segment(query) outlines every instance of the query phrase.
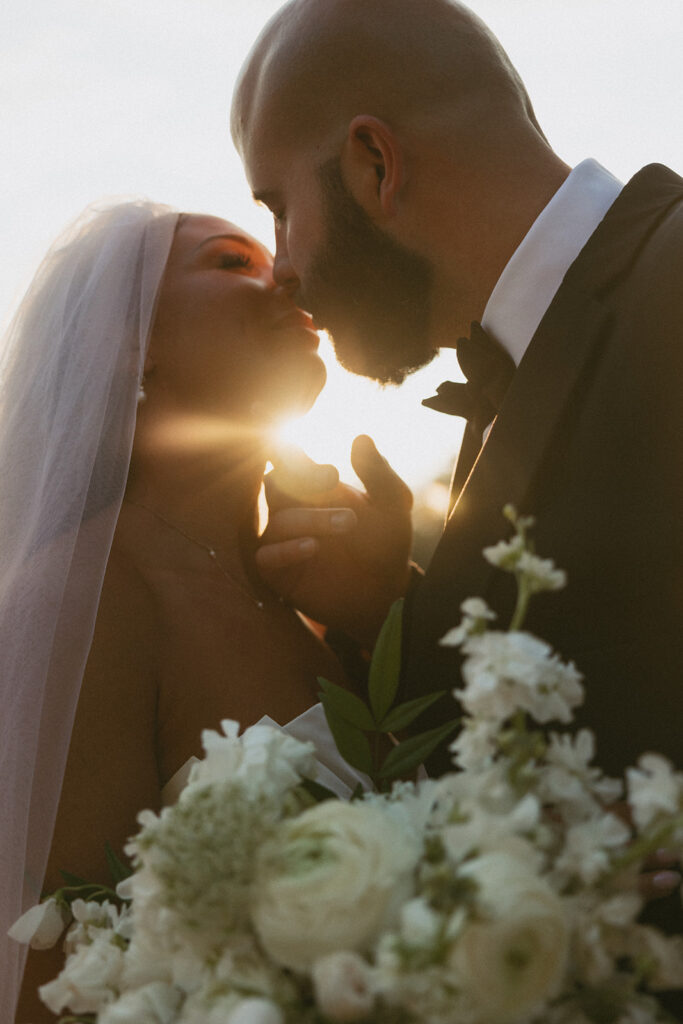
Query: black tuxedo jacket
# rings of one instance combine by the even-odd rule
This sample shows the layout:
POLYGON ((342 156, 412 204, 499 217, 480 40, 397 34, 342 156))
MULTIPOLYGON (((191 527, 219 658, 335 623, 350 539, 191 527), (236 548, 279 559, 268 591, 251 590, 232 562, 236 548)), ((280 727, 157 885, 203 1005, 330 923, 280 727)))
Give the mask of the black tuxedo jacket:
MULTIPOLYGON (((645 750, 654 749, 683 764, 683 180, 665 167, 651 164, 631 179, 568 271, 517 370, 486 443, 457 502, 425 576, 406 600, 402 692, 405 699, 441 688, 452 690, 458 679, 458 652, 437 646, 439 638, 460 619, 459 604, 468 596, 483 596, 498 614, 502 629, 508 626, 515 594, 511 577, 488 565, 481 549, 509 534, 500 510, 508 502, 537 518, 536 550, 569 573, 566 590, 536 597, 524 627, 548 641, 585 674, 587 699, 578 720, 597 732, 597 761, 609 772, 619 772, 645 750)), ((443 699, 416 724, 423 729, 459 712, 451 697, 443 699)), ((444 770, 450 762, 445 751, 428 765, 432 771, 444 770)))

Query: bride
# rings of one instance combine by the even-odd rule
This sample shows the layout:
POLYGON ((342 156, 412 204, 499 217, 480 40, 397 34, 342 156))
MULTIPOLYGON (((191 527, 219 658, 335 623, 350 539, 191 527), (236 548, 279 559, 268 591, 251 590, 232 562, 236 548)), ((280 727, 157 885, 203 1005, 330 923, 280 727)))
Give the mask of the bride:
MULTIPOLYGON (((200 731, 230 717, 245 727, 267 715, 281 725, 314 714, 318 675, 345 682, 334 655, 300 617, 262 586, 251 567, 257 543, 257 503, 273 419, 309 408, 326 379, 311 321, 272 280, 272 257, 260 243, 225 221, 140 201, 91 209, 51 248, 5 338, 0 365, 0 683, 3 711, 0 746, 3 785, 0 797, 1 1019, 12 1020, 23 967, 22 947, 5 938, 7 927, 45 891, 61 885, 60 869, 90 880, 108 881, 104 842, 120 852, 143 807, 157 808, 190 757, 201 753, 200 731)), ((52 1019, 35 995, 37 986, 59 972, 59 950, 29 955, 17 1017, 19 1024, 52 1019)))

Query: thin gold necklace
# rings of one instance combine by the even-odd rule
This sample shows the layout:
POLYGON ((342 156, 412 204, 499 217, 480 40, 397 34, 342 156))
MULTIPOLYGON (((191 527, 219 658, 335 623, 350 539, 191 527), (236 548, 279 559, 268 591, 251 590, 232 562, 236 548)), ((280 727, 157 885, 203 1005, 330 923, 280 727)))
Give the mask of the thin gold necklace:
POLYGON ((264 610, 265 602, 259 598, 249 589, 245 586, 228 570, 221 564, 216 551, 212 546, 203 543, 190 535, 156 510, 140 502, 127 498, 127 503, 142 509, 146 511, 160 521, 167 527, 182 536, 191 543, 205 551, 218 569, 229 582, 244 595, 260 610, 264 610))

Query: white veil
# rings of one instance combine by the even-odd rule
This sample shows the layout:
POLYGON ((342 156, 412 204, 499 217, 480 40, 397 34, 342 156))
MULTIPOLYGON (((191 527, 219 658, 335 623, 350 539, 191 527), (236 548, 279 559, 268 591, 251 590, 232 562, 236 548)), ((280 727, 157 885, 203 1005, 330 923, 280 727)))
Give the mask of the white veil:
POLYGON ((135 425, 136 401, 157 295, 179 214, 169 208, 145 200, 89 207, 50 249, 0 346, 0 1021, 13 1021, 26 949, 7 938, 7 928, 27 907, 38 901, 49 849, 74 716, 112 538, 124 492, 135 425))

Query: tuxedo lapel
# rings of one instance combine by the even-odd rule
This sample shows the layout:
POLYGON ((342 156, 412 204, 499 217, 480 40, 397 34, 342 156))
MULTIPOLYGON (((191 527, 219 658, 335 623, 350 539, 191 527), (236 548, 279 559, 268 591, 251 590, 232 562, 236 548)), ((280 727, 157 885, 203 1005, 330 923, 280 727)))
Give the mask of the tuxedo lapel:
POLYGON ((487 440, 455 505, 429 573, 438 589, 447 581, 438 577, 445 570, 453 585, 454 576, 461 596, 482 593, 491 568, 481 555, 482 547, 497 542, 506 530, 501 510, 509 502, 521 511, 533 513, 534 509, 528 505, 528 496, 560 423, 575 396, 582 377, 599 357, 600 343, 608 317, 607 311, 591 297, 566 288, 560 293, 536 333, 515 375, 487 440))

